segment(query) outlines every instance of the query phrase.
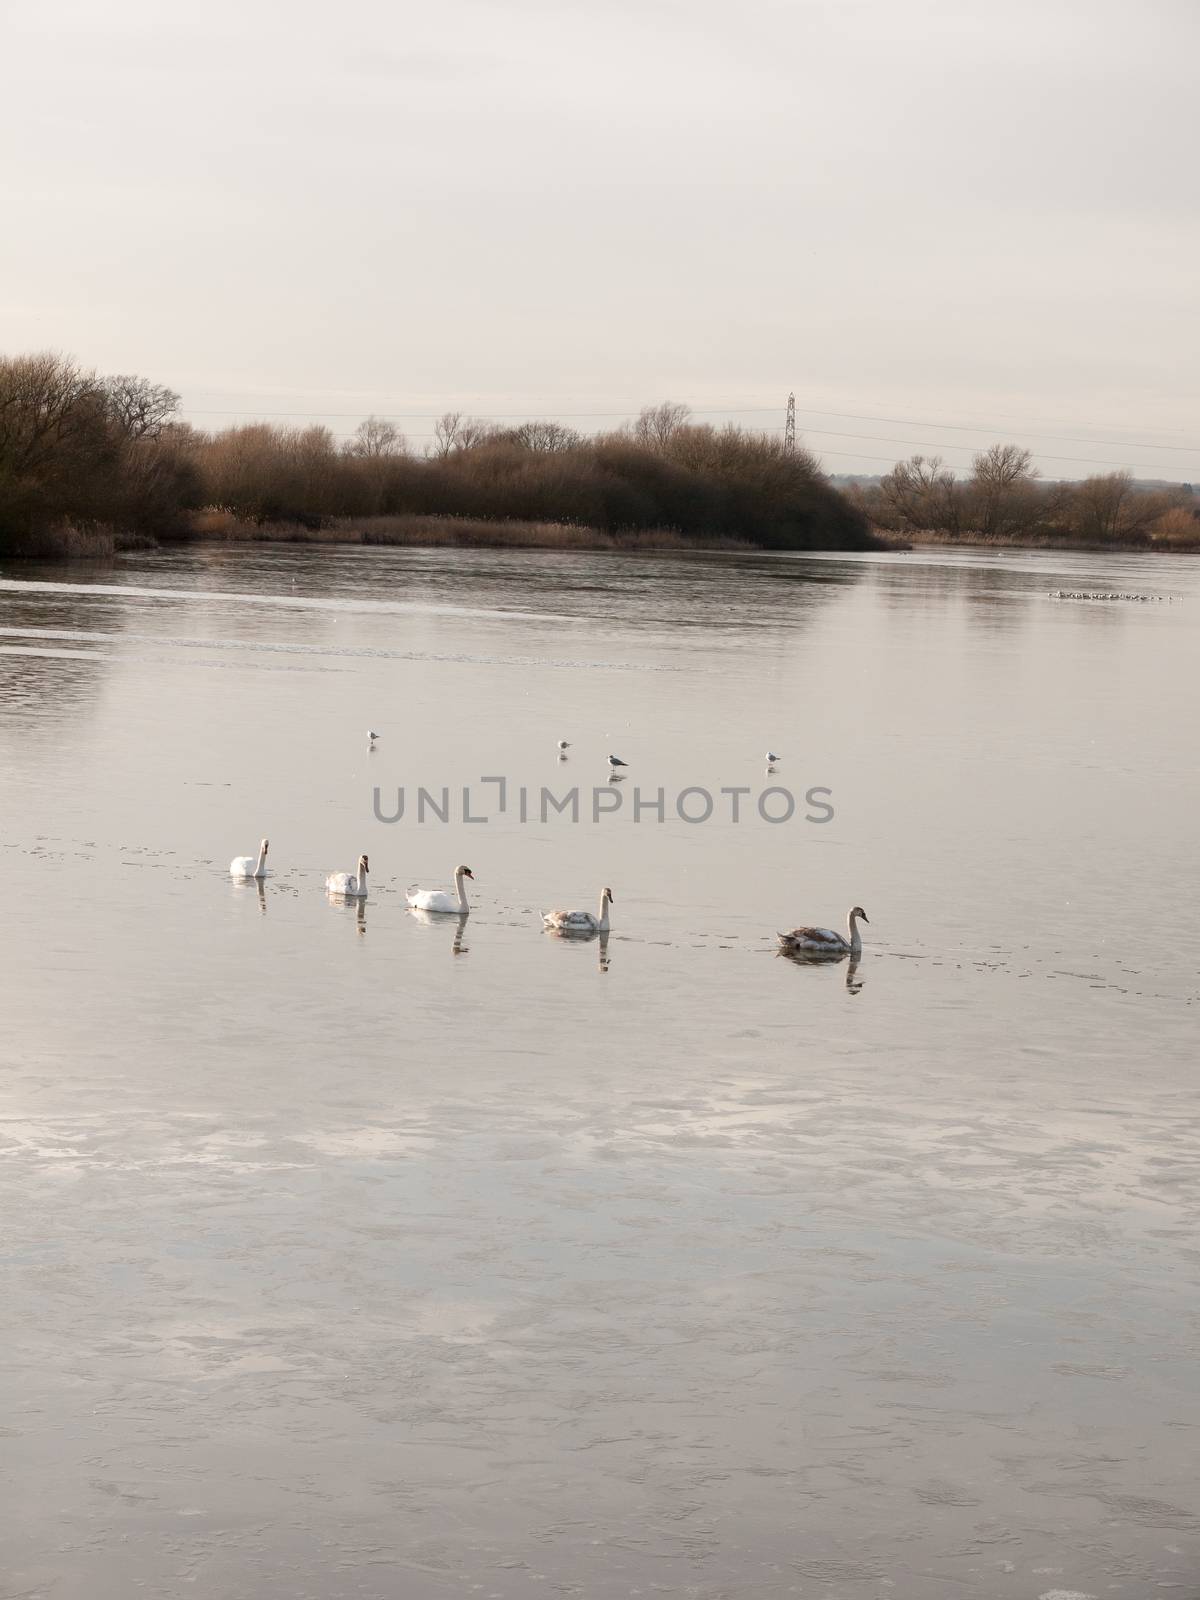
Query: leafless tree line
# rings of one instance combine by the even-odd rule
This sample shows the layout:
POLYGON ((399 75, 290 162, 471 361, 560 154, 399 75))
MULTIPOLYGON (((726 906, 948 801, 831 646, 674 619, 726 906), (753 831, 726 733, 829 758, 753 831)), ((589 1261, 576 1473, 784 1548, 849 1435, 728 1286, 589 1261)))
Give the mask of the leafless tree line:
POLYGON ((936 533, 952 538, 981 537, 998 542, 1035 538, 1100 544, 1142 542, 1200 543, 1200 500, 1188 484, 1170 489, 1141 488, 1128 471, 1105 472, 1077 482, 1041 482, 1029 451, 1014 444, 996 444, 975 456, 970 476, 957 478, 939 458, 916 455, 900 463, 875 486, 855 489, 853 496, 870 523, 887 531, 913 534, 936 533))
POLYGON ((957 479, 938 458, 911 457, 874 487, 843 495, 828 482, 811 452, 785 450, 780 436, 695 423, 687 407, 671 401, 646 408, 628 425, 590 438, 552 419, 505 427, 454 411, 439 417, 428 449, 416 456, 393 421, 372 415, 343 443, 323 426, 287 427, 258 422, 206 433, 178 420, 179 395, 136 375, 99 376, 60 354, 0 358, 0 551, 36 550, 62 528, 109 528, 120 538, 188 536, 191 511, 215 507, 253 523, 295 523, 315 530, 336 518, 408 515, 567 524, 620 534, 669 529, 691 536, 741 539, 770 548, 863 548, 872 542, 871 525, 887 530, 1003 540, 1041 534, 1091 541, 1198 537, 1194 498, 1183 493, 1152 494, 1139 490, 1128 474, 1112 473, 1071 485, 1040 483, 1027 450, 999 444, 977 456, 969 479, 957 479))
POLYGON ((207 434, 189 431, 187 451, 200 480, 202 503, 258 523, 295 521, 314 528, 334 518, 409 515, 561 523, 616 533, 669 529, 697 537, 732 537, 779 548, 866 547, 871 537, 862 516, 826 479, 808 452, 785 453, 779 440, 738 429, 695 425, 686 407, 667 403, 647 409, 627 427, 590 438, 555 420, 534 420, 508 428, 454 411, 439 418, 428 449, 416 456, 392 421, 372 416, 361 423, 352 438, 340 445, 324 427, 286 428, 260 422, 207 434))
POLYGON ((118 539, 187 536, 191 511, 218 507, 252 523, 291 522, 315 529, 336 518, 413 514, 584 526, 618 534, 667 529, 694 536, 732 537, 779 548, 863 547, 872 540, 861 512, 829 484, 808 452, 785 453, 779 440, 738 429, 695 425, 686 407, 670 402, 646 409, 627 427, 591 439, 552 419, 503 428, 456 412, 440 417, 429 450, 416 457, 390 419, 369 416, 343 444, 324 426, 284 427, 260 422, 206 433, 176 419, 180 399, 173 391, 132 375, 102 377, 59 354, 0 358, 0 551, 52 549, 63 530, 113 529, 118 539))

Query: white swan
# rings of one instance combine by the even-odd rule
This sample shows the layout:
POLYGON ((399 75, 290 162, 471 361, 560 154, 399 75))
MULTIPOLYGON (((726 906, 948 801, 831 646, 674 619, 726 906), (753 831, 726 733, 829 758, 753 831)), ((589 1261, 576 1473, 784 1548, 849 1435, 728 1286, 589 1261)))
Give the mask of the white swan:
POLYGON ((848 954, 857 961, 862 951, 862 939, 857 925, 859 920, 870 923, 861 906, 854 906, 848 914, 848 939, 839 933, 825 928, 806 926, 777 934, 781 949, 789 953, 817 956, 825 955, 842 957, 848 954))
POLYGON ((613 900, 612 890, 606 886, 602 891, 599 915, 577 910, 553 910, 542 913, 544 928, 563 933, 606 934, 610 931, 609 907, 613 900))
POLYGON ((269 875, 265 864, 270 842, 265 838, 260 841, 258 857, 246 856, 235 858, 231 861, 229 869, 230 876, 249 879, 261 879, 269 875))
POLYGON ((469 867, 461 865, 456 868, 454 875, 456 897, 439 890, 422 890, 410 889, 407 895, 408 907, 417 910, 466 916, 470 911, 463 885, 464 879, 469 878, 473 880, 473 873, 469 867))
POLYGON ((363 853, 358 859, 356 874, 341 872, 330 874, 325 881, 325 887, 328 894, 364 899, 368 892, 368 857, 363 853))

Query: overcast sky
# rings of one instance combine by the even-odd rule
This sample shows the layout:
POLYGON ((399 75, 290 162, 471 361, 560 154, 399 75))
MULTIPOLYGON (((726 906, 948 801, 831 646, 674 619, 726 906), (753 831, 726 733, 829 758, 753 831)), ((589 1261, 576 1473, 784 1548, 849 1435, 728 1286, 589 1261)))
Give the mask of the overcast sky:
POLYGON ((418 448, 433 412, 569 416, 590 431, 665 396, 753 425, 781 426, 788 389, 796 390, 800 430, 831 471, 874 471, 922 446, 962 467, 974 446, 1001 435, 1030 442, 1046 476, 1082 476, 1111 460, 1150 475, 1200 480, 1198 343, 1200 7, 1195 0, 473 0, 208 1, 187 7, 158 0, 0 0, 1 350, 60 348, 105 371, 139 371, 181 390, 189 417, 208 427, 267 411, 315 417, 346 433, 369 411, 400 416, 418 448))

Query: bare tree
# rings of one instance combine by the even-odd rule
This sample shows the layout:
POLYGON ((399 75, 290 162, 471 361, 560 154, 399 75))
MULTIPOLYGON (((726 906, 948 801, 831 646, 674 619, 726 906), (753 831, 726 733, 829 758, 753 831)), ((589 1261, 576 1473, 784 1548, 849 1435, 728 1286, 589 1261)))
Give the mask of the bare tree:
POLYGON ((138 376, 125 374, 103 378, 99 383, 110 414, 128 439, 157 438, 174 416, 180 404, 180 395, 164 385, 158 385, 138 376))
POLYGON ((362 458, 376 458, 403 455, 406 451, 406 442, 404 436, 397 426, 389 420, 372 414, 358 425, 353 440, 347 444, 346 454, 362 458))
POLYGON ((692 414, 687 404, 665 401, 658 405, 644 407, 633 425, 633 436, 641 443, 659 450, 666 448, 677 433, 686 426, 692 414))
POLYGON ((584 443, 582 434, 573 429, 556 421, 532 420, 495 434, 497 441, 510 442, 526 449, 546 453, 555 453, 575 449, 584 443))
POLYGON ((428 453, 435 458, 443 459, 457 451, 470 449, 493 438, 496 432, 494 425, 482 419, 465 416, 460 412, 445 412, 435 423, 433 443, 428 453))
POLYGON ((970 486, 976 524, 983 534, 999 535, 1021 531, 1037 519, 1038 507, 1033 485, 1037 475, 1032 463, 1032 452, 1013 444, 996 444, 973 458, 973 472, 970 486))
POLYGON ((69 358, 52 352, 0 359, 0 542, 24 540, 69 523, 120 528, 167 526, 192 491, 182 450, 161 444, 177 395, 132 377, 104 381, 69 358))
POLYGON ((938 457, 927 458, 918 454, 894 466, 893 471, 882 478, 879 485, 879 497, 888 522, 912 531, 932 529, 953 533, 960 532, 962 523, 962 487, 938 457))
POLYGON ((13 481, 36 479, 45 471, 66 472, 73 457, 92 456, 108 430, 103 395, 94 374, 80 368, 72 359, 51 352, 0 359, 0 476, 13 481))
POLYGON ((1038 475, 1032 465, 1032 455, 1030 451, 1014 444, 996 444, 973 458, 973 474, 976 482, 993 486, 999 489, 1008 489, 1021 482, 1034 478, 1038 475))
POLYGON ((1169 498, 1159 494, 1139 492, 1130 472, 1122 471, 1088 478, 1074 487, 1070 506, 1073 531, 1084 538, 1100 541, 1128 538, 1143 534, 1169 506, 1169 498))

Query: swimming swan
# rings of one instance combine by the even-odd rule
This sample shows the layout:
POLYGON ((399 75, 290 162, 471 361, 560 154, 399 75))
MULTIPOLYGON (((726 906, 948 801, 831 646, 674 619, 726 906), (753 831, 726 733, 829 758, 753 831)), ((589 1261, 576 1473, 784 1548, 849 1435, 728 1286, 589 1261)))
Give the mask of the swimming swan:
POLYGON ((325 881, 325 887, 328 894, 357 898, 366 898, 368 890, 368 857, 363 853, 358 859, 356 875, 343 872, 330 874, 325 881))
POLYGON ((612 890, 606 887, 602 890, 599 917, 588 912, 576 910, 551 910, 542 914, 544 928, 563 933, 606 934, 610 931, 609 907, 613 900, 612 890))
POLYGON ((269 874, 265 864, 270 842, 265 838, 261 840, 257 857, 249 856, 234 858, 229 865, 230 876, 249 879, 262 879, 269 874))
POLYGON ((869 919, 859 905, 849 911, 848 922, 849 939, 830 929, 815 927, 799 927, 777 935, 782 950, 795 954, 844 956, 848 954, 856 960, 862 953, 862 940, 857 924, 859 920, 869 923, 869 919))
POLYGON ((466 916, 470 910, 462 883, 465 878, 473 879, 473 873, 469 867, 461 865, 456 868, 454 876, 457 899, 443 891, 409 889, 407 896, 408 907, 418 910, 466 916))

